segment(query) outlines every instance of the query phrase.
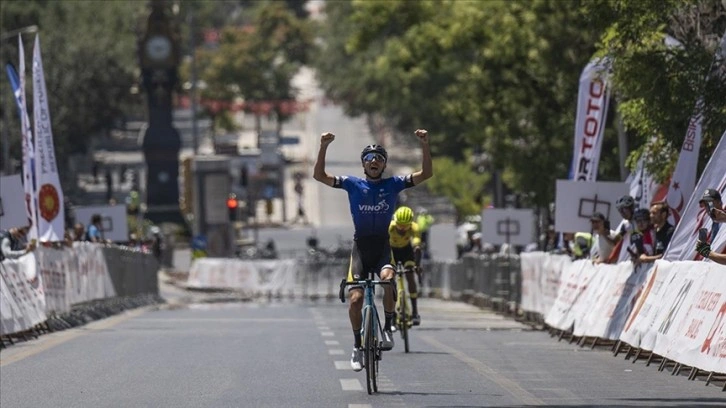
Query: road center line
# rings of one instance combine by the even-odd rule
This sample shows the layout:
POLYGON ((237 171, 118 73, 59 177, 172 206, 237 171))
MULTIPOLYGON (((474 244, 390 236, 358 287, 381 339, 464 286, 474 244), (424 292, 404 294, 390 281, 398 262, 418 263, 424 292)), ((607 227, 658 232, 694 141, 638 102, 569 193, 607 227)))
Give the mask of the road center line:
POLYGON ((516 382, 503 376, 503 375, 477 359, 473 358, 458 350, 442 343, 429 336, 421 336, 422 339, 431 345, 450 354, 459 360, 467 364, 480 374, 509 392, 511 395, 520 400, 526 405, 545 405, 545 402, 527 391, 516 382))

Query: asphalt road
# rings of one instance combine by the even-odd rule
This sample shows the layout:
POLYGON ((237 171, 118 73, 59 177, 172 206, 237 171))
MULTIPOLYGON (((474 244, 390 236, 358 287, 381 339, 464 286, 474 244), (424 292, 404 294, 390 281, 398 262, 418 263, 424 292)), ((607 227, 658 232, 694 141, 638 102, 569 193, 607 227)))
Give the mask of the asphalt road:
POLYGON ((370 396, 366 393, 364 372, 356 373, 348 368, 353 336, 347 321, 347 304, 298 300, 237 303, 206 303, 202 301, 216 294, 188 293, 164 284, 162 293, 170 302, 163 307, 136 310, 75 329, 42 336, 37 340, 20 343, 0 352, 0 407, 18 407, 464 407, 575 406, 579 407, 674 406, 726 406, 726 395, 718 385, 705 386, 702 380, 692 382, 638 362, 633 364, 602 349, 581 348, 470 305, 422 298, 421 304, 422 325, 411 333, 412 354, 403 353, 400 342, 393 351, 385 353, 380 370, 380 394, 370 396))

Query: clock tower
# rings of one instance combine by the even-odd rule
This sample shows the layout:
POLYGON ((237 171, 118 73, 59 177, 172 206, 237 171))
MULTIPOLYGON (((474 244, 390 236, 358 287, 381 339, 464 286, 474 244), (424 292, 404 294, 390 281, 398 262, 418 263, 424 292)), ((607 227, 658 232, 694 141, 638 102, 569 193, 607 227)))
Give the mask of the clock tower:
POLYGON ((147 218, 156 223, 168 222, 183 223, 179 203, 179 154, 181 143, 179 132, 172 125, 172 95, 178 84, 179 45, 178 34, 165 0, 150 0, 151 11, 147 21, 146 31, 140 40, 138 49, 143 83, 147 95, 148 111, 148 126, 145 132, 142 145, 146 166, 146 188, 147 218))

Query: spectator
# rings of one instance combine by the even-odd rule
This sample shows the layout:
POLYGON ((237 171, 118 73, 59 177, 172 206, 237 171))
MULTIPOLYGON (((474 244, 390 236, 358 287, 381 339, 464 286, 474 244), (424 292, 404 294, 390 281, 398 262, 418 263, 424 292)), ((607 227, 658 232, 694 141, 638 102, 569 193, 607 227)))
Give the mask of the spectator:
POLYGON ((593 243, 590 253, 590 259, 596 264, 607 262, 613 250, 617 233, 610 228, 610 222, 602 213, 596 212, 591 217, 591 225, 593 233, 592 241, 593 243))
POLYGON ((635 210, 635 201, 631 195, 624 195, 616 201, 615 205, 619 213, 623 218, 619 225, 615 230, 617 233, 616 244, 607 263, 615 263, 629 259, 630 255, 627 250, 627 244, 630 240, 630 235, 634 232, 633 217, 635 210))
POLYGON ((702 256, 707 259, 709 259, 719 264, 726 265, 726 254, 719 253, 712 251, 709 243, 698 241, 696 247, 696 251, 702 256))
POLYGON ((86 232, 85 227, 83 223, 78 222, 74 224, 73 231, 73 240, 77 242, 84 241, 86 241, 86 232))
POLYGON ((640 254, 640 262, 653 262, 658 259, 661 259, 670 242, 674 232, 675 228, 668 222, 668 218, 670 210, 666 202, 656 202, 651 205, 649 213, 652 225, 655 231, 655 247, 652 255, 640 254))
POLYGON ((712 223, 711 230, 705 241, 699 240, 696 246, 696 250, 700 255, 717 263, 726 265, 726 254, 716 252, 712 251, 711 244, 719 232, 722 223, 726 222, 726 210, 720 194, 716 189, 708 188, 704 193, 699 203, 701 207, 706 209, 707 213, 712 219, 712 223))
POLYGON ((88 228, 86 234, 86 241, 88 241, 96 243, 100 243, 104 242, 102 234, 102 219, 100 214, 93 214, 91 220, 91 224, 88 228))
POLYGON ((589 255, 593 241, 592 234, 584 232, 577 232, 575 233, 570 232, 562 234, 566 244, 566 252, 575 260, 584 259, 589 255))
POLYGON ((554 226, 555 225, 549 225, 546 233, 543 239, 544 243, 542 248, 544 252, 553 252, 558 250, 558 244, 559 238, 554 226))
POLYGON ((160 228, 156 226, 152 226, 150 229, 152 236, 151 249, 154 256, 160 263, 161 261, 164 244, 160 228))
POLYGON ((11 228, 8 230, 0 233, 0 260, 7 259, 16 259, 34 250, 36 245, 34 241, 27 243, 27 233, 30 227, 21 227, 19 228, 11 228))
POLYGON ((649 210, 643 209, 639 209, 634 212, 633 218, 635 229, 631 235, 630 244, 628 250, 631 256, 631 260, 638 265, 641 261, 641 256, 653 256, 655 252, 655 243, 656 245, 655 231, 652 227, 649 210))
POLYGON ((429 231, 432 225, 435 221, 434 217, 430 214, 429 214, 427 209, 419 206, 418 210, 418 214, 417 218, 415 222, 419 226, 419 230, 421 235, 421 241, 422 255, 423 259, 430 259, 429 248, 429 231))

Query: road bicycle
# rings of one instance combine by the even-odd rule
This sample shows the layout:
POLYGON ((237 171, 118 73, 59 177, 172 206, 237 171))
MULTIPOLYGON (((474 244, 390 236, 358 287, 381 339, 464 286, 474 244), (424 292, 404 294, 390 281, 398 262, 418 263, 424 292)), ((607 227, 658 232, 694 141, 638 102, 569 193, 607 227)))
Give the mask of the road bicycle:
POLYGON ((412 326, 411 302, 408 294, 406 276, 407 273, 413 273, 413 271, 405 268, 401 262, 397 262, 396 271, 397 299, 396 304, 396 324, 397 328, 400 333, 403 340, 405 353, 409 353, 409 330, 412 326))
POLYGON ((377 382, 378 368, 382 353, 381 346, 379 339, 383 339, 383 333, 378 312, 375 303, 375 285, 390 285, 391 281, 382 281, 370 279, 349 281, 344 280, 341 282, 339 295, 341 302, 345 302, 345 294, 344 288, 347 286, 362 286, 364 290, 364 303, 362 309, 361 348, 364 355, 364 359, 363 363, 366 373, 366 381, 368 395, 378 391, 377 382))

